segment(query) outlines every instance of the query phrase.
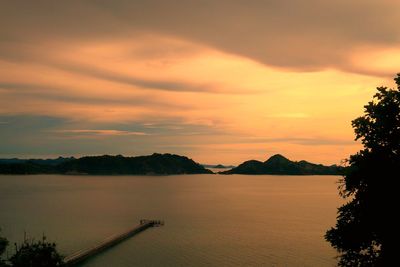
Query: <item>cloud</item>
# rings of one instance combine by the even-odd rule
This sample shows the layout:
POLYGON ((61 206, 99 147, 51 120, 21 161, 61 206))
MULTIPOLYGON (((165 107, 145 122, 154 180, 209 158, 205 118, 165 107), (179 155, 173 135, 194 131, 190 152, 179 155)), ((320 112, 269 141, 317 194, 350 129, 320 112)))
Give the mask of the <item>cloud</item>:
POLYGON ((38 1, 4 1, 0 10, 0 114, 1 139, 0 146, 3 154, 69 154, 105 153, 138 154, 157 152, 175 152, 210 161, 217 161, 223 157, 229 164, 251 157, 251 152, 262 158, 262 153, 286 153, 294 158, 303 158, 305 151, 327 161, 335 162, 354 151, 353 136, 350 121, 361 114, 363 105, 370 99, 377 85, 393 85, 390 80, 398 66, 400 29, 397 24, 400 13, 400 3, 396 1, 343 1, 300 0, 288 1, 242 1, 238 0, 202 1, 121 0, 63 1, 42 0, 38 1))
POLYGON ((244 143, 285 143, 302 145, 309 146, 327 146, 348 145, 353 145, 356 143, 352 140, 342 139, 327 138, 319 137, 310 137, 306 138, 302 137, 282 137, 278 138, 244 138, 243 144, 244 143))
POLYGON ((191 92, 225 94, 240 94, 257 93, 253 88, 241 86, 233 83, 226 87, 226 79, 212 79, 220 72, 218 68, 210 78, 205 75, 200 79, 190 79, 191 76, 200 74, 200 70, 196 70, 197 73, 183 73, 188 71, 187 65, 200 64, 207 64, 203 58, 209 59, 212 67, 216 64, 226 64, 222 67, 227 68, 226 61, 235 59, 203 46, 163 36, 153 36, 139 35, 134 38, 127 38, 103 40, 100 44, 93 41, 71 40, 62 42, 53 40, 48 43, 43 40, 38 43, 32 43, 23 45, 11 43, 0 43, 0 63, 11 66, 17 64, 21 67, 26 66, 36 67, 48 71, 61 73, 65 76, 79 76, 83 78, 128 86, 132 89, 169 91, 174 92, 191 92), (210 54, 215 57, 210 58, 210 54))
POLYGON ((57 133, 76 134, 91 135, 112 136, 142 136, 149 135, 148 133, 142 132, 123 131, 119 130, 101 129, 70 129, 66 130, 58 130, 54 131, 57 133))
MULTIPOLYGON (((87 2, 68 1, 59 3, 52 1, 28 2, 8 1, 2 5, 0 13, 0 23, 7 26, 0 30, 1 42, 10 42, 28 43, 46 40, 101 40, 126 36, 134 37, 144 33, 148 34, 172 36, 209 46, 225 52, 243 56, 268 65, 304 71, 331 68, 345 69, 349 67, 348 59, 353 51, 363 45, 395 47, 399 45, 400 37, 397 21, 400 14, 400 2, 392 0, 374 1, 329 1, 311 0, 279 1, 259 1, 245 2, 238 0, 206 1, 134 1, 120 0, 111 2, 99 0, 87 2)), ((149 50, 147 54, 156 54, 149 50)), ((353 72, 360 70, 354 67, 353 72)))
POLYGON ((144 89, 157 90, 161 90, 183 92, 197 92, 220 93, 215 85, 206 83, 202 84, 179 82, 156 80, 147 80, 138 78, 131 75, 124 75, 117 73, 104 70, 91 66, 87 66, 74 64, 58 63, 53 63, 48 66, 54 67, 61 70, 73 72, 99 79, 106 80, 113 82, 120 83, 144 89))
POLYGON ((150 154, 154 152, 189 154, 181 149, 169 150, 162 145, 169 144, 179 144, 183 142, 190 142, 191 137, 201 139, 205 136, 218 135, 218 130, 208 126, 192 124, 179 120, 163 120, 162 124, 153 120, 151 129, 148 124, 140 121, 124 122, 89 123, 85 121, 79 121, 50 116, 20 115, 4 116, 0 116, 0 121, 7 121, 7 124, 0 124, 0 157, 24 157, 28 156, 39 157, 56 156, 60 155, 69 156, 76 156, 98 154, 113 154, 136 155, 150 154), (199 132, 199 135, 193 136, 193 132, 199 132))
POLYGON ((35 99, 48 100, 52 101, 78 103, 100 104, 105 106, 115 104, 123 106, 150 107, 162 107, 170 109, 176 109, 189 108, 189 104, 179 103, 181 104, 165 101, 164 101, 156 97, 150 97, 147 95, 130 94, 123 97, 114 94, 114 98, 108 95, 76 93, 78 92, 71 92, 67 86, 57 85, 52 85, 28 83, 0 83, 0 88, 3 89, 3 95, 11 95, 20 101, 24 99, 30 100, 35 99))

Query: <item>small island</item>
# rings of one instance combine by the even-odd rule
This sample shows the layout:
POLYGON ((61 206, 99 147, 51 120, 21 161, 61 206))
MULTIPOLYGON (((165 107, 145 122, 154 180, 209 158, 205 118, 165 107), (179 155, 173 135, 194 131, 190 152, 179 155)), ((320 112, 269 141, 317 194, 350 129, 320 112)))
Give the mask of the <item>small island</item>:
POLYGON ((188 157, 171 154, 161 154, 155 153, 151 155, 132 157, 125 157, 121 155, 111 156, 112 155, 94 156, 87 156, 79 158, 61 158, 50 160, 40 160, 6 159, 0 160, 0 174, 81 174, 104 175, 162 175, 185 174, 212 174, 213 172, 205 168, 188 157))
POLYGON ((80 174, 103 175, 163 175, 186 174, 213 174, 214 172, 206 168, 223 169, 231 169, 218 172, 220 174, 236 174, 259 175, 265 174, 274 175, 338 175, 343 174, 344 168, 336 165, 328 166, 308 162, 304 160, 298 161, 292 161, 279 154, 274 155, 264 162, 254 160, 250 160, 243 163, 236 167, 219 165, 202 165, 187 157, 168 153, 164 154, 154 153, 155 154, 145 156, 127 157, 120 155, 85 156, 80 158, 68 157, 61 157, 54 159, 0 159, 0 174, 80 174))
POLYGON ((219 174, 237 174, 260 175, 264 174, 277 175, 338 175, 342 174, 344 169, 336 165, 329 166, 325 166, 321 164, 316 164, 308 162, 304 160, 300 161, 292 161, 283 156, 279 154, 276 154, 264 162, 259 161, 255 160, 249 160, 230 170, 219 172, 219 174))

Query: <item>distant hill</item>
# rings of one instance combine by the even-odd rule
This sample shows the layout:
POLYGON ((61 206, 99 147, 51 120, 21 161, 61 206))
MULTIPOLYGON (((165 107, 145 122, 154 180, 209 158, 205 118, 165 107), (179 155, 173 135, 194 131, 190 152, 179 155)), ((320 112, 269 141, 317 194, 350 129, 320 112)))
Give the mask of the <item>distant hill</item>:
POLYGON ((68 162, 66 161, 77 160, 73 157, 69 157, 65 158, 63 157, 59 157, 55 159, 20 159, 16 158, 6 159, 0 159, 0 174, 50 174, 59 173, 58 166, 63 163, 68 162))
POLYGON ((263 174, 286 175, 338 175, 343 173, 343 168, 336 165, 329 166, 325 166, 320 164, 314 164, 303 160, 301 161, 292 161, 283 156, 279 154, 276 154, 268 159, 267 161, 263 162, 255 160, 249 160, 230 170, 219 172, 221 174, 263 174))
POLYGON ((44 160, 20 160, 16 159, 8 160, 0 160, 0 173, 5 174, 59 174, 80 174, 115 175, 122 174, 145 175, 194 174, 199 174, 214 173, 206 169, 201 165, 186 157, 172 154, 156 154, 145 156, 131 157, 103 155, 105 156, 88 156, 76 159, 74 158, 68 158, 68 160, 62 160, 57 163, 44 160))
POLYGON ((214 165, 206 164, 202 164, 203 167, 208 168, 223 169, 228 169, 233 168, 236 166, 228 165, 228 166, 220 164, 214 165))
POLYGON ((76 159, 73 157, 57 157, 59 158, 51 159, 20 159, 16 158, 4 159, 0 159, 0 164, 5 164, 12 163, 10 164, 17 163, 24 163, 28 162, 41 165, 50 165, 54 166, 67 161, 76 159))

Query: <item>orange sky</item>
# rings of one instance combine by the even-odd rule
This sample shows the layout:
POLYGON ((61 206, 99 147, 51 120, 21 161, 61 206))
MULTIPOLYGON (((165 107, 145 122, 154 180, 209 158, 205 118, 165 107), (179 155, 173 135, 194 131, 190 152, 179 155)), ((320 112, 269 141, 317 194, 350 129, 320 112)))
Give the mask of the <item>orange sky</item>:
POLYGON ((348 4, 344 1, 323 5, 315 1, 294 1, 292 6, 272 1, 261 4, 250 4, 238 1, 224 1, 201 5, 196 1, 185 3, 172 2, 166 7, 164 2, 150 1, 146 4, 133 1, 116 1, 114 6, 109 6, 102 1, 94 1, 90 4, 63 3, 56 7, 50 0, 34 6, 28 2, 10 1, 0 14, 0 157, 48 157, 62 155, 114 154, 137 155, 170 152, 188 156, 201 163, 237 164, 248 159, 264 160, 273 154, 280 153, 294 160, 304 160, 335 165, 361 147, 355 142, 350 121, 363 113, 363 105, 370 100, 377 86, 384 85, 393 86, 392 78, 400 69, 400 42, 394 36, 399 30, 389 23, 398 15, 392 8, 400 6, 394 1, 363 1, 364 5, 348 4), (318 12, 328 8, 334 13, 322 18, 318 12), (366 16, 363 25, 353 17, 362 15, 366 16), (298 3, 301 9, 293 10, 298 3))

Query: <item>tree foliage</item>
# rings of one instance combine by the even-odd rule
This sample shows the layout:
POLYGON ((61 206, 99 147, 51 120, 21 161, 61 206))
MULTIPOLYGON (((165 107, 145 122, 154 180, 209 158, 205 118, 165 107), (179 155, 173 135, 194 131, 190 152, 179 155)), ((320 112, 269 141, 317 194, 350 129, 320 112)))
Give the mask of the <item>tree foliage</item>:
POLYGON ((396 80, 397 88, 392 89, 385 87, 379 87, 371 102, 364 106, 364 115, 352 121, 352 125, 355 131, 356 139, 361 141, 364 148, 356 154, 351 156, 348 160, 349 167, 339 187, 341 196, 348 200, 346 204, 339 208, 336 226, 328 231, 325 237, 340 254, 339 266, 392 266, 397 260, 396 256, 399 238, 399 221, 397 212, 399 201, 397 196, 399 192, 400 166, 400 74, 397 74, 396 80))
MULTIPOLYGON (((58 267, 64 265, 63 258, 57 251, 55 243, 47 242, 45 237, 43 236, 42 240, 37 241, 24 239, 26 240, 20 245, 15 244, 15 253, 9 259, 5 260, 0 260, 0 267, 58 267)), ((0 237, 0 255, 5 252, 8 242, 6 238, 0 237)))
MULTIPOLYGON (((5 238, 0 236, 0 267, 2 267, 7 266, 4 260, 1 258, 3 253, 4 253, 8 244, 8 240, 5 238)), ((1 233, 1 228, 0 231, 1 233)))

